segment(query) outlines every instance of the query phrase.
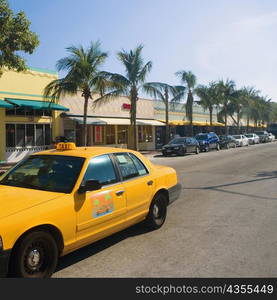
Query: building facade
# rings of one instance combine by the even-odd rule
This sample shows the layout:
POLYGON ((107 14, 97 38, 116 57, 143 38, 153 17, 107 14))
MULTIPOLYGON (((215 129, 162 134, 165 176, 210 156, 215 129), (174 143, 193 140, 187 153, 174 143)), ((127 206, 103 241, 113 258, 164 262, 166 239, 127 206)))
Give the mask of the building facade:
POLYGON ((5 71, 0 78, 0 161, 11 162, 16 162, 33 152, 43 150, 51 147, 52 142, 60 131, 60 127, 59 117, 61 112, 68 110, 64 107, 57 104, 51 103, 50 99, 43 98, 43 91, 46 85, 58 77, 58 73, 39 69, 29 69, 25 72, 5 71))
MULTIPOLYGON (((88 145, 103 145, 117 147, 126 148, 128 143, 128 137, 130 134, 130 111, 131 107, 129 98, 123 96, 112 100, 104 102, 100 105, 95 105, 92 99, 89 103, 87 115, 88 133, 88 145)), ((154 150, 156 142, 155 137, 156 130, 154 129, 158 126, 164 126, 165 123, 155 120, 153 101, 148 99, 142 99, 140 98, 137 103, 137 127, 138 149, 141 150, 154 150)), ((65 137, 66 139, 74 141, 77 145, 81 144, 84 104, 84 99, 79 95, 72 97, 64 97, 60 100, 60 104, 70 109, 68 112, 61 114, 60 135, 65 137)))

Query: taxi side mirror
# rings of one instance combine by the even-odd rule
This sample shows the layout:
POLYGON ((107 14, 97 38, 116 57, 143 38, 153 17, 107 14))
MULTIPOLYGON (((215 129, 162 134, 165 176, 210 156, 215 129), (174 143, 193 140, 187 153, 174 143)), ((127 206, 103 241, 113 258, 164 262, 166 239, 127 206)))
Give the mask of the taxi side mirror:
POLYGON ((101 183, 97 180, 87 180, 84 184, 79 187, 78 192, 80 194, 84 193, 88 191, 92 191, 101 189, 102 187, 101 183))

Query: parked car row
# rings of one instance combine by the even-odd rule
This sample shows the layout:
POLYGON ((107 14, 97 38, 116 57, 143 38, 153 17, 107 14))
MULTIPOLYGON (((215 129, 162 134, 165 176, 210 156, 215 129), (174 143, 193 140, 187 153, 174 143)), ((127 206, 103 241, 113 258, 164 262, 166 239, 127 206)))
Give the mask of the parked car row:
POLYGON ((163 156, 168 156, 174 154, 183 156, 187 153, 193 153, 198 154, 201 152, 207 152, 212 149, 216 149, 216 150, 233 148, 247 146, 262 143, 270 142, 275 140, 275 136, 273 134, 266 131, 258 131, 254 133, 241 134, 237 135, 223 135, 217 136, 214 132, 204 133, 200 133, 193 137, 176 137, 167 144, 162 147, 162 152, 163 156))

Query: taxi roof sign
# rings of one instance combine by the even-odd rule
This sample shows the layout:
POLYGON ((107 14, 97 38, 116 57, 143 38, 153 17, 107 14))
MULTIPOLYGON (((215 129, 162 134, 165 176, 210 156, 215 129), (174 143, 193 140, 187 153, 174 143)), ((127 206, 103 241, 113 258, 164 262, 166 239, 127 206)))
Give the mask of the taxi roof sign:
POLYGON ((69 142, 67 143, 61 142, 57 144, 56 145, 56 150, 72 150, 76 149, 76 147, 75 143, 69 142))

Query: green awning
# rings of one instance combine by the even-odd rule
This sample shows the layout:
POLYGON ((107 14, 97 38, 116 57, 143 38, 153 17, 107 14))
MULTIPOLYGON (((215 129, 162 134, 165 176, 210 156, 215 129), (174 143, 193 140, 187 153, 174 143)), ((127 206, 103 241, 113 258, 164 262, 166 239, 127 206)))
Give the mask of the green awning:
MULTIPOLYGON (((45 101, 27 100, 19 99, 5 98, 5 100, 22 108, 27 108, 37 110, 54 110, 65 111, 69 111, 69 109, 61 105, 54 103, 45 101)), ((10 104, 6 102, 9 106, 10 104)))
POLYGON ((13 105, 6 102, 2 100, 0 100, 0 108, 13 108, 14 106, 13 105))

